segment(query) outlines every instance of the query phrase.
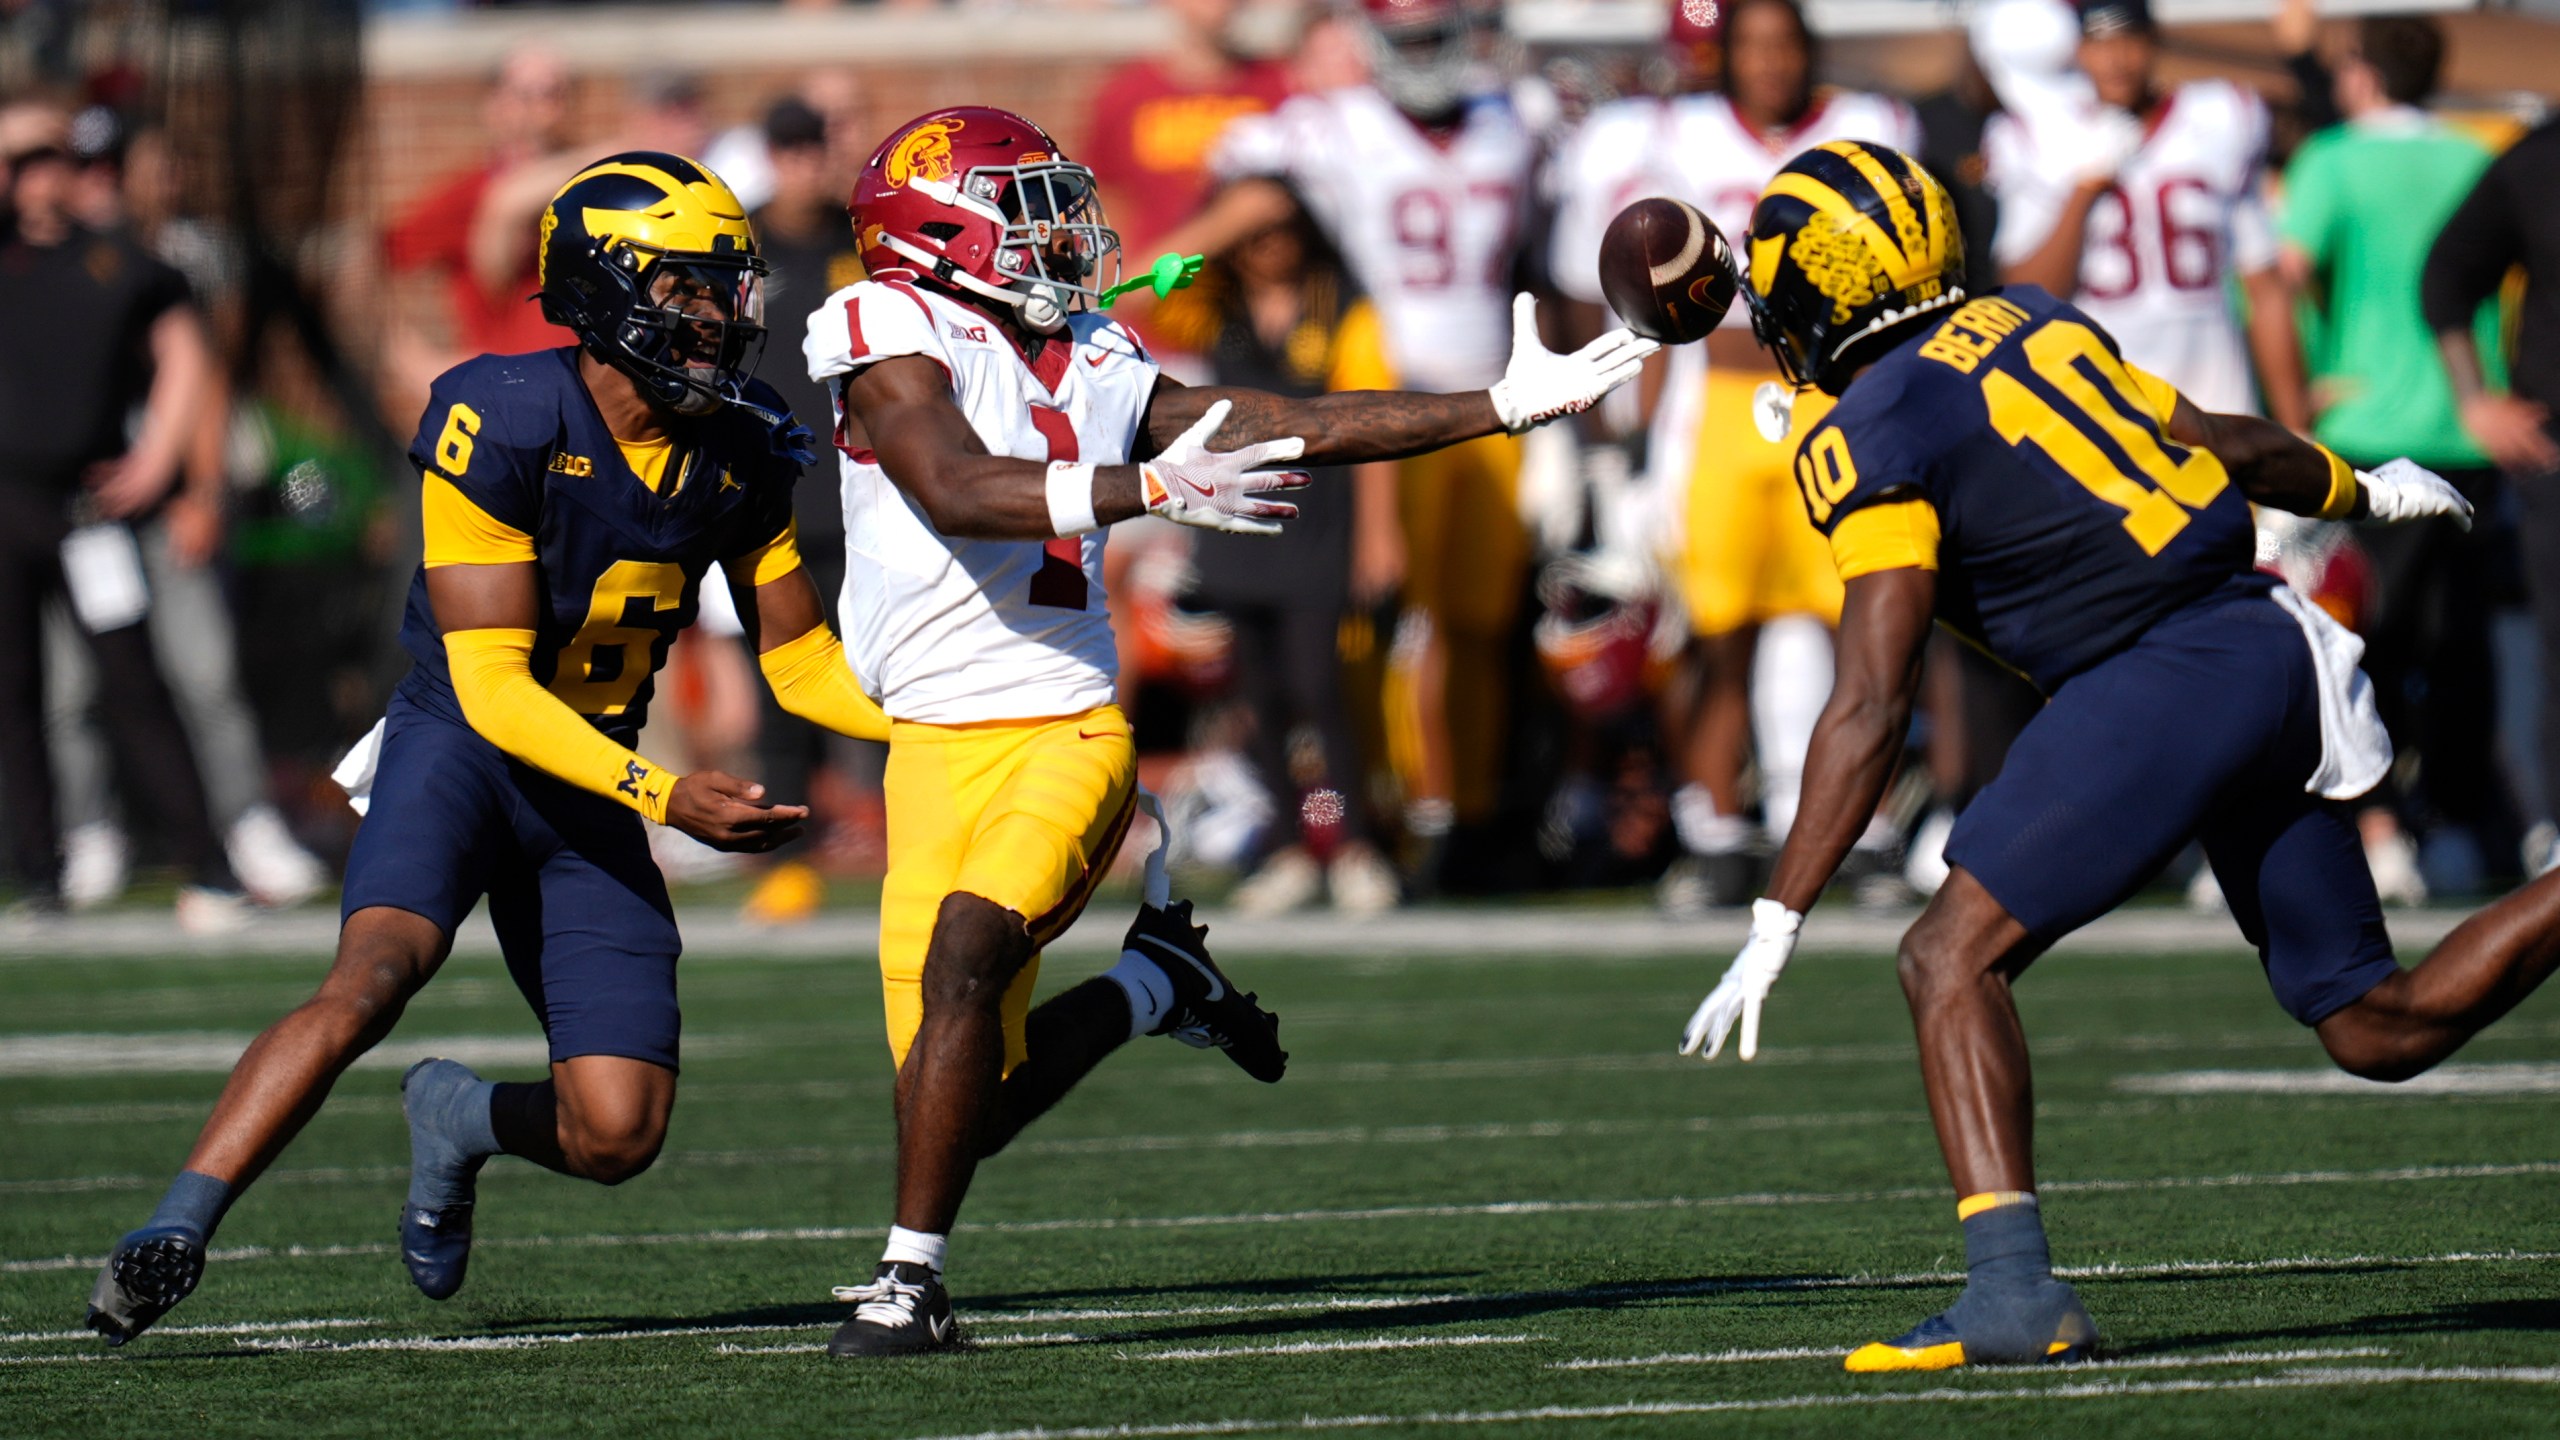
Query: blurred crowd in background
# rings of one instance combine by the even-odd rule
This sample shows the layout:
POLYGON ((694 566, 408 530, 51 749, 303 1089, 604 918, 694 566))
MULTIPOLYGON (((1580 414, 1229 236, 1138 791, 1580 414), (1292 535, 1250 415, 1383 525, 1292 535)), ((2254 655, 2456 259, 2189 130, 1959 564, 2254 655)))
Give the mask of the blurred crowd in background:
MULTIPOLYGON (((2260 410, 2367 466, 2405 454, 2451 477, 2479 507, 2475 526, 2268 525, 2263 560, 2358 630, 2401 761, 2360 820, 2387 901, 2484 893, 2560 861, 2548 778, 2560 769, 2560 295, 2560 136, 2530 95, 2443 95, 2448 26, 2423 16, 2330 21, 2286 0, 2255 63, 2163 40, 2143 0, 1984 0, 1951 84, 1911 97, 1841 88, 1794 0, 1679 0, 1642 43, 1531 44, 1461 0, 1374 0, 1294 14, 1276 54, 1238 54, 1233 0, 1162 0, 1164 44, 1089 77, 1078 114, 1047 114, 1005 92, 930 97, 1028 109, 1096 171, 1131 274, 1166 250, 1210 255, 1201 283, 1131 315, 1173 376, 1278 389, 1474 387, 1500 374, 1516 290, 1535 292, 1550 341, 1578 342, 1607 324, 1592 258, 1607 218, 1647 193, 1690 199, 1741 243, 1759 186, 1806 144, 1862 138, 1920 155, 1959 195, 1974 288, 2025 280, 2077 298, 2142 363, 2209 408, 2260 410)), ((601 153, 656 148, 699 158, 739 192, 773 270, 762 373, 822 432, 833 406, 797 363, 808 309, 861 274, 842 202, 884 125, 878 75, 859 66, 813 69, 748 96, 672 65, 625 76, 605 100, 574 61, 576 25, 515 50, 473 89, 477 159, 343 200, 354 49, 287 35, 340 78, 314 91, 188 90, 152 44, 76 43, 71 9, 0 4, 9 231, 0 265, 0 759, 12 904, 34 916, 116 900, 139 868, 177 871, 180 920, 207 930, 326 894, 355 821, 327 773, 400 674, 393 611, 416 557, 416 476, 398 460, 432 376, 470 355, 570 344, 531 304, 536 218, 562 179, 601 153)), ((1125 524, 1109 545, 1109 585, 1145 781, 1168 798, 1180 865, 1234 878, 1241 908, 1375 910, 1435 896, 1643 886, 1675 914, 1748 902, 1792 814, 1813 719, 1827 694, 1839 589, 1756 399, 1769 372, 1739 315, 1582 420, 1417 461, 1322 475, 1300 521, 1276 543, 1125 524)), ((818 807, 816 838, 754 868, 664 831, 659 854, 673 881, 737 877, 751 918, 790 924, 884 863, 879 747, 823 736, 773 706, 710 585, 704 621, 675 648, 643 750, 679 768, 718 764, 818 807)), ((1944 832, 2040 699, 2023 681, 1949 640, 1937 647, 1909 764, 1844 881, 1863 903, 1905 903, 1941 881, 1944 832)), ((822 461, 799 489, 800 544, 823 588, 842 580, 836 470, 822 461)), ((2220 902, 2191 859, 2162 879, 2199 907, 2220 902)))

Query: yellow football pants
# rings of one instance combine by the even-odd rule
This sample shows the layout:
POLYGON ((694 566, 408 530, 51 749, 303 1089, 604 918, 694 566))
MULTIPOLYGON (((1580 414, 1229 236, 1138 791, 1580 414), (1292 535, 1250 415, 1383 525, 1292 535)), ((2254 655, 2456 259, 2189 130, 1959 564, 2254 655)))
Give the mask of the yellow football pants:
POLYGON ((1765 374, 1715 366, 1707 376, 1702 416, 1691 461, 1680 579, 1692 632, 1712 637, 1784 615, 1809 613, 1836 625, 1842 602, 1842 586, 1827 544, 1808 519, 1793 473, 1794 446, 1834 403, 1816 390, 1797 395, 1791 435, 1776 445, 1762 438, 1751 415, 1752 396, 1765 374))
POLYGON ((1135 807, 1135 761, 1129 722, 1115 704, 1073 717, 949 726, 894 721, 884 782, 889 856, 883 891, 879 949, 890 1049, 901 1067, 922 1022, 922 976, 936 918, 946 896, 972 894, 1024 918, 1036 950, 1002 1000, 1007 1074, 1026 1057, 1025 1026, 1039 966, 1038 950, 1064 933, 1080 914, 1123 841, 1135 807))
POLYGON ((1452 800, 1458 817, 1474 821, 1489 815, 1495 802, 1508 699, 1504 666, 1531 546, 1517 504, 1520 440, 1498 433, 1401 463, 1399 494, 1408 550, 1405 604, 1428 614, 1441 646, 1436 674, 1419 670, 1410 656, 1398 656, 1386 679, 1388 756, 1408 796, 1426 793, 1433 734, 1445 733, 1452 800))

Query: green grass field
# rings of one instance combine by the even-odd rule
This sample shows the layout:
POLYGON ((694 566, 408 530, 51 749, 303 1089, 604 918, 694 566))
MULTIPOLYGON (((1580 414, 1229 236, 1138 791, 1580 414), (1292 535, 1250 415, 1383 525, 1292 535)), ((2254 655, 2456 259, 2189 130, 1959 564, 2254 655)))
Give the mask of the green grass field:
MULTIPOLYGON (((1131 1046, 981 1176, 953 1253, 967 1354, 891 1364, 834 1362, 817 1351, 843 1313, 827 1289, 868 1276, 890 1195, 888 1074, 868 956, 827 963, 702 954, 685 962, 688 1062, 669 1150, 651 1173, 611 1191, 499 1161, 486 1173, 471 1284, 442 1306, 413 1293, 390 1245, 404 1179, 398 1067, 437 1048, 538 1054, 534 1027, 495 959, 459 958, 224 1228, 204 1287, 156 1331, 111 1357, 76 1327, 99 1254, 150 1210, 219 1085, 224 1053, 309 989, 320 961, 0 958, 0 1435, 1239 1434, 1360 1427, 1398 1434, 2033 1434, 2545 1434, 2560 1402, 2560 999, 2545 995, 2476 1043, 2438 1090, 2317 1088, 2318 1047, 2274 1007, 2246 955, 2053 958, 2021 987, 2040 1066, 2041 1152, 2052 1238, 2111 1342, 2103 1362, 2069 1369, 1857 1380, 1836 1357, 1948 1302, 1962 1256, 1887 958, 1805 956, 1774 998, 1757 1064, 1680 1062, 1671 1042, 1722 959, 1251 957, 1229 967, 1281 1012, 1294 1066, 1280 1087, 1256 1087, 1220 1057, 1153 1040, 1131 1046)), ((1053 986, 1093 968, 1060 961, 1053 986)))

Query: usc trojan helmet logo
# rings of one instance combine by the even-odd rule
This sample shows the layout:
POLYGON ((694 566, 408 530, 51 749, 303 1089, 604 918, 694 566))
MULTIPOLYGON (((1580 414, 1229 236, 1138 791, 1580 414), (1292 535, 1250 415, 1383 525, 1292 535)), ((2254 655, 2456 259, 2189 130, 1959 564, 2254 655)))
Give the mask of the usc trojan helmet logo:
POLYGON ((952 135, 965 127, 965 122, 955 117, 921 124, 900 141, 884 162, 885 179, 891 187, 902 187, 913 177, 939 182, 951 179, 954 172, 952 135))

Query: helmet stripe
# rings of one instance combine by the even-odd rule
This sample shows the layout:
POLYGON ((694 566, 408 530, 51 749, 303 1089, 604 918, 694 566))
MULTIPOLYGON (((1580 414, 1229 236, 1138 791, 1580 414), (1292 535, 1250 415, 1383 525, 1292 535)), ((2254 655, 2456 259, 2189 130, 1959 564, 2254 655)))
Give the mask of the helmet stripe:
POLYGON ((1896 287, 1904 287, 1926 278, 1873 216, 1864 212, 1839 190, 1798 170, 1779 173, 1764 192, 1764 197, 1785 196, 1798 199, 1841 226, 1859 233, 1896 287))
POLYGON ((1929 237, 1924 217, 1914 207, 1904 185, 1905 177, 1894 174, 1877 152, 1861 144, 1846 142, 1830 147, 1850 163, 1876 190, 1892 223, 1892 233, 1907 268, 1916 271, 1925 265, 1934 271, 1934 264, 1929 264, 1929 237))

